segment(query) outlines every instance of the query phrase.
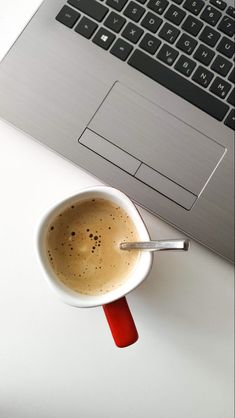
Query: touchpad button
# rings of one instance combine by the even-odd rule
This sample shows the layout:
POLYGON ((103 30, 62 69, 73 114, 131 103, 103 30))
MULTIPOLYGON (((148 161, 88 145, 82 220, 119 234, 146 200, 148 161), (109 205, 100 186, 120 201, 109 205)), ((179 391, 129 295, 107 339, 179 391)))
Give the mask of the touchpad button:
POLYGON ((198 196, 202 190, 225 153, 225 148, 213 140, 194 129, 160 107, 132 90, 117 82, 89 124, 89 128, 121 149, 127 152, 150 168, 156 171, 180 186, 198 196))

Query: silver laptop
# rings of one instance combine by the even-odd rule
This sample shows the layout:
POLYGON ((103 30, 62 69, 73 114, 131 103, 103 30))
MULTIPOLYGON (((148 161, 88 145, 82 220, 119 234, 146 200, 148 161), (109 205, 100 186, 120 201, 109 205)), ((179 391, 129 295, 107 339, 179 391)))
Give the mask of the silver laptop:
POLYGON ((45 0, 0 64, 0 116, 39 141, 109 184, 121 189, 142 206, 230 261, 234 260, 234 214, 233 159, 235 115, 234 110, 234 83, 235 9, 232 1, 216 0, 101 0, 45 0))

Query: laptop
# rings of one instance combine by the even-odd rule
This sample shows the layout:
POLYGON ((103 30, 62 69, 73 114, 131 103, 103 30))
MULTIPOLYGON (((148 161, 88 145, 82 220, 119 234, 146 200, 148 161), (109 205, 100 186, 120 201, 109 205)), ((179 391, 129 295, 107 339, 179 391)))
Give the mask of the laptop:
POLYGON ((228 260, 234 261, 234 131, 235 127, 234 94, 235 10, 232 0, 133 0, 45 0, 35 14, 0 64, 0 117, 110 185, 121 189, 140 205, 228 260))

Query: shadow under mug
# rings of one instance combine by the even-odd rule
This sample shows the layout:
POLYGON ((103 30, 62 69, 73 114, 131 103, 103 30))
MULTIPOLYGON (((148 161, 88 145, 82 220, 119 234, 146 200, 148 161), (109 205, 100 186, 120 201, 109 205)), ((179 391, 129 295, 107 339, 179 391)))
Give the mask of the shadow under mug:
POLYGON ((75 307, 85 308, 102 306, 115 342, 118 347, 126 347, 136 342, 138 338, 138 333, 125 296, 140 284, 146 278, 150 271, 152 266, 153 256, 151 252, 145 251, 141 252, 137 263, 133 271, 129 274, 124 283, 117 288, 104 294, 98 295, 88 295, 77 293, 66 286, 59 280, 49 262, 46 250, 46 239, 48 228, 52 220, 65 208, 75 203, 92 198, 103 198, 111 201, 122 208, 134 222, 138 235, 140 241, 149 241, 150 239, 148 231, 138 211, 132 201, 122 192, 114 188, 106 186, 88 187, 75 195, 66 199, 48 210, 41 221, 37 233, 37 245, 40 262, 43 268, 45 274, 46 280, 62 301, 75 307))

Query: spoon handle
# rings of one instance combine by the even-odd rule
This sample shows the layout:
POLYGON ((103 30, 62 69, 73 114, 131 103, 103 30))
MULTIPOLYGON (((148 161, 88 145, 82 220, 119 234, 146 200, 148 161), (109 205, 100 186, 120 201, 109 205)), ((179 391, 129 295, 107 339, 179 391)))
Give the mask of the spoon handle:
POLYGON ((188 251, 188 250, 190 246, 190 241, 187 239, 176 239, 174 240, 159 240, 155 241, 139 242, 124 242, 120 244, 120 249, 125 250, 138 250, 157 251, 180 250, 184 251, 188 251))

